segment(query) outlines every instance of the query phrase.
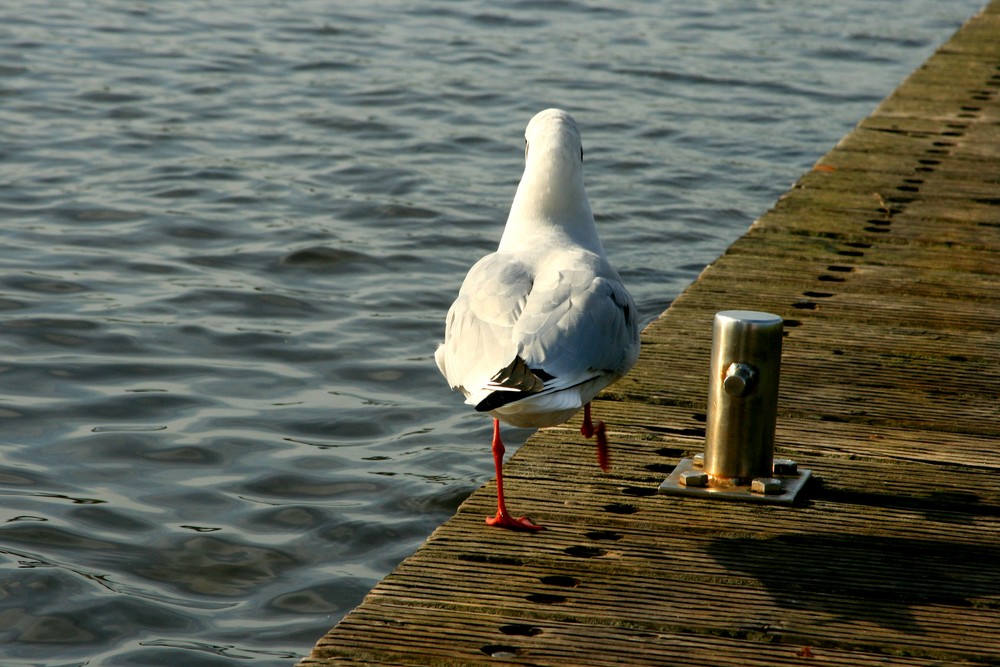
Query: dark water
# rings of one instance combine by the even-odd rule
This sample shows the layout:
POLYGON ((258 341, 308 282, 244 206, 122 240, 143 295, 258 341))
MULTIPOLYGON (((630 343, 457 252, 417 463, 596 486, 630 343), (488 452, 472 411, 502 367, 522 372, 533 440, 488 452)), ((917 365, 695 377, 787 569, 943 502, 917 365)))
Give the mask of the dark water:
POLYGON ((808 167, 977 9, 981 1, 885 0, 678 3, 490 2, 53 2, 0 2, 0 562, 0 653, 2 665, 290 665, 489 476, 488 421, 468 412, 439 376, 431 358, 446 311, 469 264, 496 245, 521 170, 524 125, 537 110, 557 104, 573 112, 583 131, 589 192, 606 246, 649 321, 808 167))

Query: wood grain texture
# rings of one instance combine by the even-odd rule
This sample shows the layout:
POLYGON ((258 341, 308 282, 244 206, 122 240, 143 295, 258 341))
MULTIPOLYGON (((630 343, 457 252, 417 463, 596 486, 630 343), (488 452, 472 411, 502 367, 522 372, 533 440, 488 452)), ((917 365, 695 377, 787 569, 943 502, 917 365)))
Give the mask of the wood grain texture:
POLYGON ((613 468, 601 474, 576 422, 537 433, 505 467, 513 512, 527 513, 549 529, 534 535, 487 529, 482 518, 493 512, 495 486, 487 483, 320 642, 299 665, 818 665, 1000 665, 1000 115, 1000 0, 967 24, 799 181, 644 332, 642 357, 633 372, 594 402, 594 415, 608 422, 613 468), (715 312, 732 308, 766 310, 786 319, 776 450, 814 472, 807 500, 796 507, 752 505, 658 495, 657 486, 680 459, 703 447, 711 325, 715 312))

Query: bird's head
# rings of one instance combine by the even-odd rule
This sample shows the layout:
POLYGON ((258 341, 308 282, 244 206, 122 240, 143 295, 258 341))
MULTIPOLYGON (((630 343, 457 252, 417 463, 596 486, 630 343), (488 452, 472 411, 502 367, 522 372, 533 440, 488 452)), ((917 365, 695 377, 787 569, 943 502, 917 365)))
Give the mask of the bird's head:
POLYGON ((568 113, 559 109, 547 109, 536 114, 529 123, 525 132, 526 146, 525 169, 512 207, 511 218, 533 224, 554 225, 562 227, 593 223, 583 182, 582 163, 583 152, 580 133, 574 120, 568 113))
POLYGON ((531 119, 525 131, 526 146, 525 150, 526 170, 536 165, 548 171, 572 172, 575 176, 582 172, 583 151, 581 137, 575 121, 568 113, 560 109, 552 108, 540 112, 531 119))

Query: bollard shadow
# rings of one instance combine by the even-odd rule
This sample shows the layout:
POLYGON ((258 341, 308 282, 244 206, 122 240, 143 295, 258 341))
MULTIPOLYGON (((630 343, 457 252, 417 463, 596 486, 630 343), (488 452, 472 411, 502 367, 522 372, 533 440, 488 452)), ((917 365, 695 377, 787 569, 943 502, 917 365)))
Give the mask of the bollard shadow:
POLYGON ((995 596, 1000 589, 1000 545, 989 544, 973 545, 936 540, 851 534, 787 534, 762 539, 739 537, 714 539, 709 546, 709 555, 732 572, 743 573, 760 581, 779 607, 817 613, 828 618, 827 623, 862 622, 912 636, 928 634, 912 613, 915 606, 938 605, 968 609, 983 603, 984 596, 995 596))

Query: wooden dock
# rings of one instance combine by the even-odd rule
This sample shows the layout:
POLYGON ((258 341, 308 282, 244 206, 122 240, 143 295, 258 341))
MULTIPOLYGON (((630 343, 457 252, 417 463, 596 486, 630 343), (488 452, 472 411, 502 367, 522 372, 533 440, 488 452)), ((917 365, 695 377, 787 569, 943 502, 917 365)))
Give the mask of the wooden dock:
POLYGON ((642 358, 631 374, 595 402, 595 414, 609 423, 614 468, 601 474, 575 424, 539 432, 506 465, 512 509, 530 515, 549 529, 534 535, 487 529, 482 518, 494 511, 494 485, 487 483, 320 642, 300 666, 365 665, 840 665, 1000 665, 1000 0, 994 0, 835 147, 644 332, 642 358), (659 495, 656 489, 675 464, 703 448, 711 326, 714 312, 734 308, 770 311, 787 319, 776 451, 812 470, 815 478, 801 506, 767 506, 659 495))

